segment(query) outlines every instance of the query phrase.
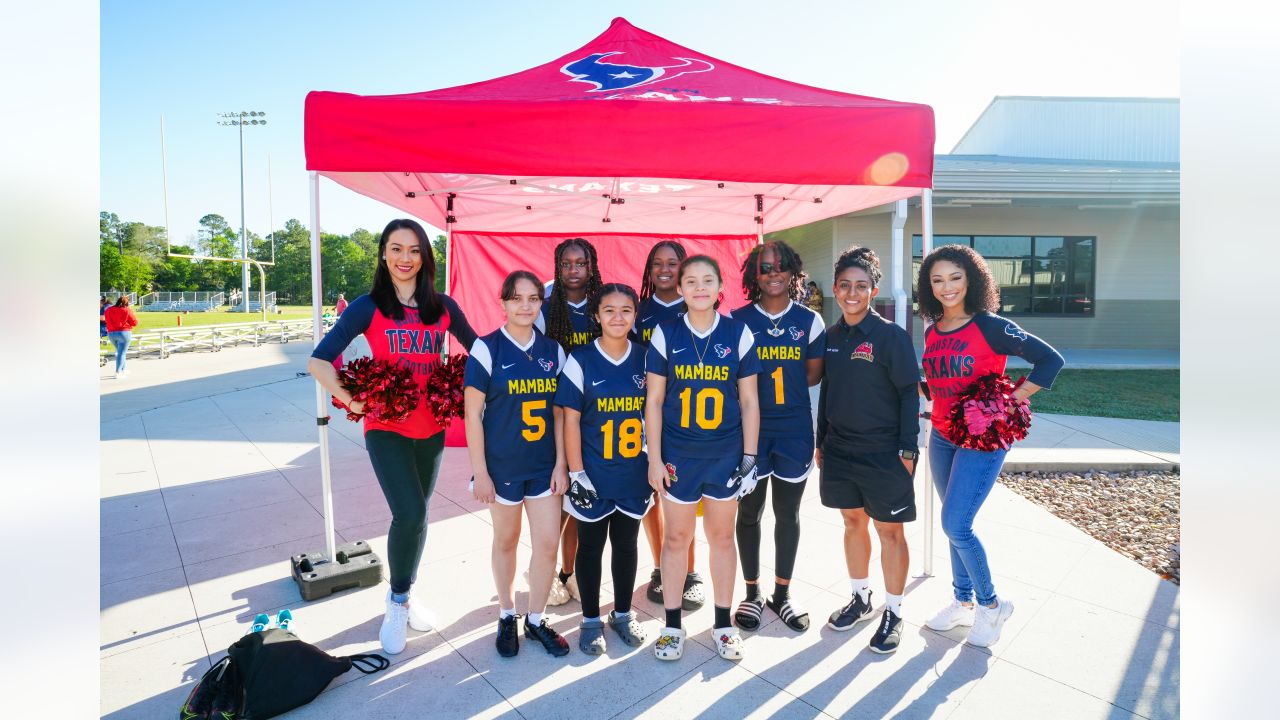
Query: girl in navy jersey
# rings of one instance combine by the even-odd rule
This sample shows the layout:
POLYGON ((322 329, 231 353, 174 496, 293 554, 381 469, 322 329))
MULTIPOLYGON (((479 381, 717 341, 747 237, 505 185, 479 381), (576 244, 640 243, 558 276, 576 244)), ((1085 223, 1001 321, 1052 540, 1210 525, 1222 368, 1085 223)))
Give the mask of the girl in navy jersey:
MULTIPOLYGON (((423 388, 438 363, 445 332, 453 334, 466 350, 477 338, 461 310, 451 298, 434 290, 435 266, 425 229, 413 219, 391 220, 380 236, 378 258, 370 293, 354 299, 313 352, 307 368, 323 387, 358 414, 363 408, 339 383, 333 362, 352 341, 363 334, 374 357, 408 367, 423 388)), ((401 652, 406 644, 407 626, 419 631, 431 630, 435 622, 422 600, 410 595, 425 544, 428 506, 435 485, 444 444, 444 432, 425 402, 400 422, 383 422, 367 416, 363 420, 365 443, 373 468, 393 516, 387 538, 387 556, 391 583, 380 633, 382 647, 389 655, 401 652)))
POLYGON ((529 613, 524 622, 524 636, 538 640, 551 655, 562 656, 569 652, 568 644, 542 617, 552 583, 560 529, 561 497, 567 487, 561 411, 553 406, 559 376, 566 360, 563 348, 533 327, 542 301, 542 286, 531 272, 520 270, 507 275, 500 292, 506 325, 474 342, 464 373, 467 444, 473 471, 472 491, 477 500, 490 505, 494 535, 492 561, 499 605, 498 652, 506 658, 519 652, 514 594, 515 563, 523 510, 529 519, 532 550, 529 572, 529 613))
MULTIPOLYGON (((537 318, 538 329, 560 344, 566 354, 589 343, 601 332, 597 322, 588 311, 588 301, 597 295, 602 284, 595 247, 583 238, 569 238, 558 244, 554 252, 556 280, 537 318)), ((569 514, 564 512, 561 542, 561 568, 553 582, 548 603, 555 607, 572 599, 581 599, 574 573, 577 544, 576 520, 569 514)))
POLYGON ((766 603, 792 630, 803 631, 809 627, 809 616, 788 594, 800 538, 799 507, 814 457, 814 438, 809 387, 818 384, 822 378, 825 328, 821 317, 796 301, 801 292, 802 260, 785 242, 772 242, 754 247, 743 264, 743 290, 751 303, 734 311, 731 316, 745 323, 752 332, 762 371, 757 375, 761 420, 758 464, 759 486, 741 501, 735 527, 746 586, 746 596, 734 614, 738 626, 751 631, 759 627, 766 603), (759 590, 760 527, 771 476, 775 522, 775 583, 773 596, 765 600, 759 590))
MULTIPOLYGON (((662 565, 670 577, 682 577, 685 571, 686 548, 693 539, 697 501, 703 500, 704 527, 709 545, 716 618, 712 632, 720 656, 734 661, 744 656, 741 637, 730 621, 730 608, 736 561, 733 530, 739 498, 755 489, 759 409, 755 375, 761 372, 751 332, 742 322, 716 313, 722 282, 718 263, 701 254, 682 261, 677 277, 689 311, 684 316, 661 324, 652 333, 646 361, 647 389, 645 419, 650 485, 662 496, 665 524, 662 565)), ((674 661, 682 656, 685 634, 681 624, 682 590, 673 584, 663 585, 666 624, 654 648, 657 658, 674 661)))
POLYGON ((605 618, 600 613, 602 558, 607 540, 611 545, 614 608, 607 621, 627 645, 637 647, 644 642, 645 632, 630 610, 637 566, 637 540, 641 519, 652 505, 653 492, 648 483, 643 433, 645 369, 644 349, 629 339, 639 301, 633 288, 620 284, 608 284, 589 303, 591 314, 600 324, 602 336, 572 353, 557 388, 556 405, 563 408, 565 450, 568 461, 570 484, 563 508, 575 517, 578 535, 577 566, 583 618, 578 642, 582 652, 599 656, 607 649, 604 637, 605 618))
POLYGON ((988 452, 959 448, 949 440, 948 416, 958 394, 981 376, 1004 372, 1008 355, 1020 356, 1034 365, 1030 375, 1013 394, 1024 403, 1039 389, 1049 388, 1065 362, 1056 350, 1010 321, 993 313, 999 308, 999 289, 984 259, 970 247, 945 244, 925 257, 918 276, 919 315, 933 323, 926 328, 923 368, 933 401, 932 428, 928 451, 933 481, 942 500, 942 527, 949 540, 955 600, 926 623, 930 628, 941 631, 969 624, 968 643, 987 648, 998 640, 1004 623, 1014 610, 1012 601, 997 597, 985 550, 973 531, 973 519, 993 487, 1007 452, 1002 449, 988 452))
MULTIPOLYGON (((647 258, 641 286, 640 301, 635 328, 635 338, 646 350, 653 330, 659 323, 680 317, 686 312, 686 306, 678 288, 677 275, 680 264, 687 256, 685 248, 677 240, 662 240, 652 246, 647 258)), ((644 527, 652 554, 654 566, 646 593, 651 602, 659 604, 663 603, 661 560, 663 536, 663 517, 660 503, 644 518, 644 527)), ((700 608, 705 602, 704 582, 695 569, 695 543, 689 543, 687 573, 684 580, 683 609, 690 611, 700 608)))

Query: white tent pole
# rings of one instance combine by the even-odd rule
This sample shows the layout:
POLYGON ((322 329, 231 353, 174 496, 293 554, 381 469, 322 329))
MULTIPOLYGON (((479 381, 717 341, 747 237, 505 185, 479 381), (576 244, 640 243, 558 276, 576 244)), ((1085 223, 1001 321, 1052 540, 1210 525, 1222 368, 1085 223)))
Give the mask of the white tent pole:
POLYGON ((903 285, 903 248, 904 228, 908 212, 907 200, 897 200, 892 217, 891 244, 891 290, 894 303, 894 322, 902 327, 907 328, 908 311, 907 294, 903 285))
MULTIPOLYGON (((924 553, 923 562, 923 574, 931 577, 933 566, 934 526, 934 511, 935 493, 928 463, 928 447, 932 426, 929 418, 932 402, 924 399, 921 407, 923 438, 920 455, 917 466, 919 475, 925 479, 923 542, 924 553)), ((933 245, 933 210, 931 189, 923 189, 921 205, 922 215, 922 258, 931 252, 933 245)), ((920 288, 919 292, 925 292, 927 288, 920 288)))
MULTIPOLYGON (((336 549, 328 438, 329 406, 329 392, 316 380, 316 418, 319 440, 319 461, 322 483, 323 514, 325 526, 326 556, 329 561, 336 561, 336 549)), ((309 188, 311 240, 312 310, 314 344, 318 346, 322 338, 322 315, 323 309, 319 215, 319 175, 313 171, 309 173, 309 188)))

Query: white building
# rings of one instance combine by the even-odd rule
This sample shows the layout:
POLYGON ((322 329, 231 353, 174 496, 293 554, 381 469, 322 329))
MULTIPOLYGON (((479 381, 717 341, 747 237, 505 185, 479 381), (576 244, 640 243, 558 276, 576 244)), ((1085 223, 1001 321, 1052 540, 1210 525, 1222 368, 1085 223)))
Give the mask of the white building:
MULTIPOLYGON (((934 179, 934 246, 957 242, 971 245, 986 258, 1002 287, 1002 312, 1061 349, 1178 349, 1180 168, 1179 159, 1179 101, 1175 99, 1032 97, 996 97, 949 155, 936 156, 934 179)), ((769 235, 787 241, 803 256, 806 270, 825 292, 827 321, 835 320, 831 288, 833 260, 849 245, 866 245, 878 252, 887 271, 890 264, 892 204, 769 235)), ((913 240, 915 262, 904 285, 911 286, 919 266, 921 217, 918 198, 911 201, 904 234, 913 240)), ((892 318, 890 279, 884 279, 876 310, 892 318)), ((922 323, 914 317, 912 327, 919 348, 922 323)))

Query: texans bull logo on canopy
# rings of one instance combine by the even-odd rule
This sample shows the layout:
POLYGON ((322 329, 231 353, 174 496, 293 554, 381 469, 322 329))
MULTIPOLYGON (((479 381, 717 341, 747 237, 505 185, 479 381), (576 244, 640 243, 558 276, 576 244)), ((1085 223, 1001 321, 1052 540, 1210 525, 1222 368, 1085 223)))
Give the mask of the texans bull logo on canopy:
POLYGON ((670 58, 680 62, 674 65, 652 66, 631 65, 601 61, 611 56, 626 54, 621 51, 613 51, 593 54, 566 64, 561 68, 561 72, 570 76, 570 82, 590 83, 596 86, 586 92, 613 91, 643 86, 662 79, 671 80, 682 75, 705 72, 714 69, 714 65, 706 60, 676 57, 670 58))

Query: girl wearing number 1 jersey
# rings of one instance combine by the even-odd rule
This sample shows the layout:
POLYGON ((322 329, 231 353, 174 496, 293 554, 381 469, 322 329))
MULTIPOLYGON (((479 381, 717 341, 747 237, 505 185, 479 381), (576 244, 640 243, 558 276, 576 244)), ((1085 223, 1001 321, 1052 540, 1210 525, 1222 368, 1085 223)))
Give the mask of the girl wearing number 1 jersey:
MULTIPOLYGON (((662 565, 669 577, 680 577, 685 573, 686 549, 693 536, 697 501, 703 500, 704 527, 709 546, 716 616, 712 634, 720 656, 735 661, 743 656, 742 641, 729 616, 736 562, 733 530, 737 508, 736 499, 754 489, 759 412, 755 375, 761 370, 750 331, 743 323, 715 312, 722 286, 719 264, 707 256, 698 255, 685 259, 677 275, 688 309, 686 316, 659 325, 653 332, 646 361, 647 391, 645 419, 650 484, 661 496, 666 521, 662 565)), ((666 623, 654 648, 658 659, 675 660, 682 656, 685 634, 681 626, 682 590, 668 582, 663 587, 666 623)))

